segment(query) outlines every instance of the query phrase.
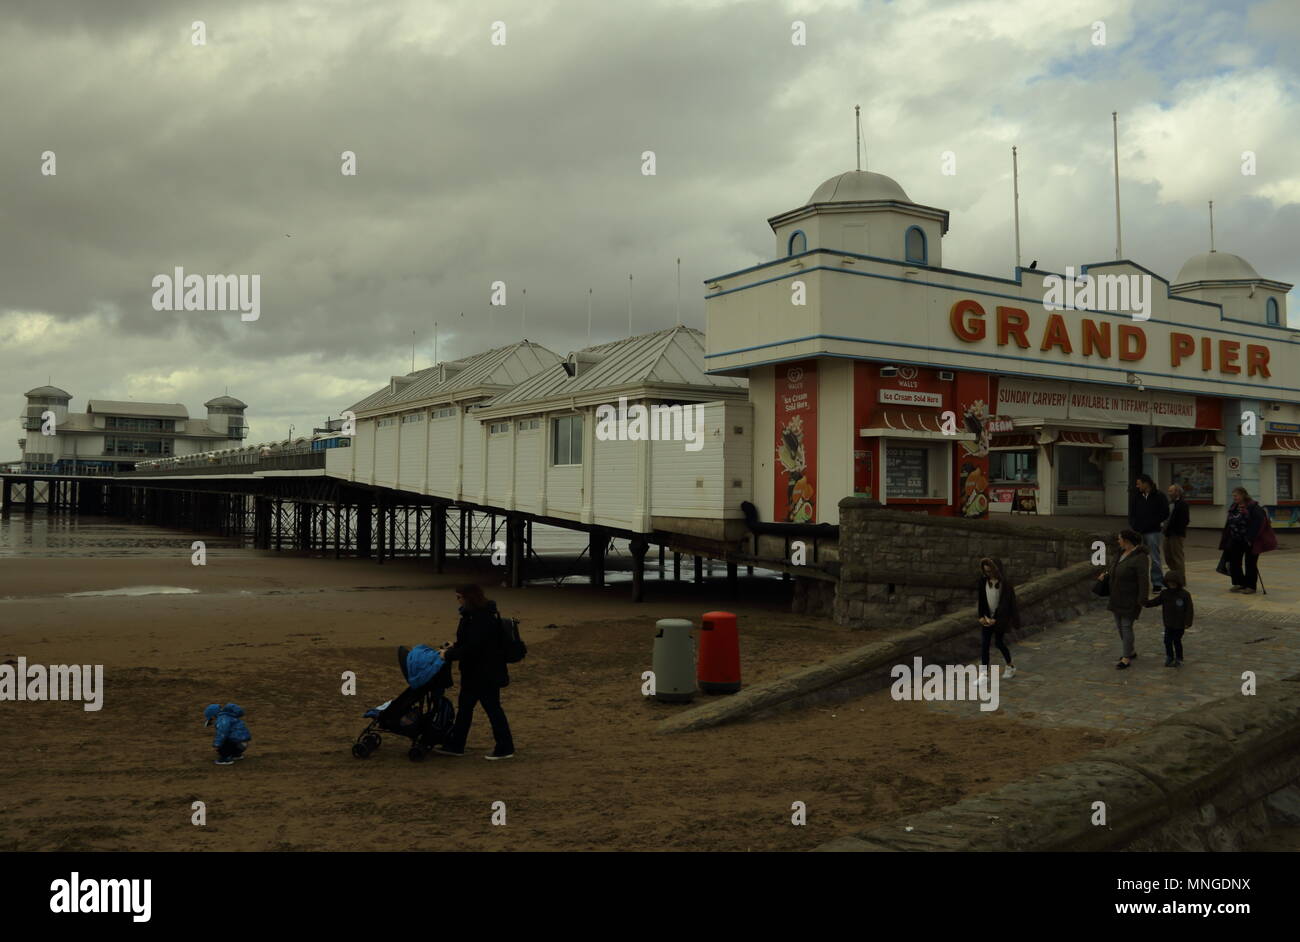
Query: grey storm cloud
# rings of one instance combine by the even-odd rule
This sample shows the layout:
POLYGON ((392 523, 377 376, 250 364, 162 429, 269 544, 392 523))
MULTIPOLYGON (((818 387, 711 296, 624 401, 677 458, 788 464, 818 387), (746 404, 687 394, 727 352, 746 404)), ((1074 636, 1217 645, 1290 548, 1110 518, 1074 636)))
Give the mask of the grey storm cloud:
POLYGON ((1119 109, 1125 132, 1125 254, 1171 278, 1186 257, 1205 248, 1201 180, 1165 181, 1191 171, 1154 151, 1161 112, 1189 103, 1188 122, 1232 106, 1214 95, 1242 75, 1275 91, 1247 142, 1207 126, 1178 132, 1221 147, 1223 167, 1204 171, 1219 214, 1220 248, 1246 256, 1266 277, 1300 281, 1295 167, 1296 75, 1286 56, 1237 63, 1235 46, 1263 49, 1296 26, 1285 3, 1260 3, 1233 15, 1195 2, 1063 4, 1048 15, 1036 3, 734 2, 438 2, 69 2, 8 0, 0 40, 0 120, 0 341, 0 364, 14 416, 24 389, 53 378, 77 397, 149 398, 197 404, 227 386, 248 403, 254 438, 336 412, 409 367, 414 330, 417 367, 431 361, 436 319, 442 357, 462 356, 519 338, 527 288, 527 336, 562 353, 587 344, 587 288, 595 300, 593 343, 626 334, 629 272, 637 332, 676 321, 676 259, 680 257, 682 320, 703 327, 703 280, 770 258, 774 248, 765 218, 803 203, 821 180, 854 166, 852 105, 863 104, 869 168, 895 176, 914 200, 953 210, 945 264, 1005 276, 1012 270, 1009 146, 1021 146, 1025 255, 1053 269, 1112 256, 1109 111, 1119 109), (243 324, 237 314, 153 311, 151 278, 181 265, 188 273, 261 275, 261 319, 243 324), (1273 190, 1243 183, 1229 157, 1253 146, 1273 190), (1089 23, 1106 19, 1113 40, 1105 50, 1089 46, 1089 23), (489 308, 489 285, 508 284, 509 308, 489 308), (807 23, 808 46, 791 45, 792 21, 807 23), (340 174, 342 151, 356 152, 357 176, 340 174), (41 153, 56 152, 57 176, 41 176, 41 153), (507 23, 507 45, 490 44, 493 20, 507 23), (942 175, 940 155, 954 151, 959 173, 942 175), (641 154, 655 151, 657 175, 641 174, 641 154), (191 44, 192 21, 204 21, 207 45, 191 44))

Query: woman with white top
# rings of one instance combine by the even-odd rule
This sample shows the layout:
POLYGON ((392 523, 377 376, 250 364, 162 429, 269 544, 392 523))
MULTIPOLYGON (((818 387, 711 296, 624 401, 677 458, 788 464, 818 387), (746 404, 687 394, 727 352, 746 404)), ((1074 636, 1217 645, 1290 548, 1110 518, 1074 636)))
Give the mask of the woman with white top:
POLYGON ((978 619, 981 626, 981 680, 987 675, 990 658, 990 643, 995 642, 1005 661, 1006 667, 1002 676, 1010 680, 1016 673, 1011 653, 1005 642, 1004 633, 1010 629, 1019 629, 1020 623, 1018 608, 1014 588, 1006 578, 1005 570, 1000 560, 986 557, 980 560, 981 574, 977 582, 978 610, 978 619))

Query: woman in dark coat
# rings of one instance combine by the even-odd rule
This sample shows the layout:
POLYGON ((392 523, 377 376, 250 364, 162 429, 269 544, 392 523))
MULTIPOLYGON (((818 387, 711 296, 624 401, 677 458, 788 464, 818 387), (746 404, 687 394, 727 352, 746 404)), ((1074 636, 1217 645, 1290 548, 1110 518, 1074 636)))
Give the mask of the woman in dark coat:
POLYGON ((1108 570, 1099 574, 1097 579, 1108 581, 1108 608, 1113 614, 1122 645, 1122 655, 1116 665, 1117 669, 1127 669, 1137 656, 1135 649, 1134 625, 1151 593, 1150 557, 1140 534, 1130 529, 1125 529, 1118 534, 1119 554, 1113 553, 1108 570))
POLYGON ((495 750, 484 758, 501 759, 513 757, 514 747, 510 727, 500 701, 500 689, 509 684, 503 639, 503 627, 495 603, 485 598, 480 586, 471 584, 457 587, 456 594, 460 615, 455 644, 444 645, 443 653, 446 660, 460 662, 460 688, 455 723, 446 743, 434 750, 449 755, 463 756, 475 705, 481 704, 489 719, 495 740, 495 750))
POLYGON ((1258 578, 1258 561, 1261 547, 1256 544, 1264 527, 1265 513, 1262 507, 1252 499, 1244 488, 1238 487, 1232 491, 1233 502, 1229 508, 1219 546, 1226 554, 1233 587, 1230 591, 1251 594, 1255 594, 1258 578))
POLYGON ((981 574, 976 583, 978 617, 981 628, 981 664, 980 671, 981 683, 987 675, 990 661, 990 642, 994 640, 1007 665, 1002 676, 1010 680, 1016 673, 1011 653, 1004 640, 1006 630, 1020 628, 1020 619, 1014 587, 1006 578, 1005 570, 1000 560, 987 557, 980 560, 981 574))

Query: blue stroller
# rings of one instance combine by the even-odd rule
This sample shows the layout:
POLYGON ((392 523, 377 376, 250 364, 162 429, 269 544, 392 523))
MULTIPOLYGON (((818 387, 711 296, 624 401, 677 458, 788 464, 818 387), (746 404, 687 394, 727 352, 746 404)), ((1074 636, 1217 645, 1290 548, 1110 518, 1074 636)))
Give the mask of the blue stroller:
POLYGON ((413 741, 407 756, 413 762, 422 761, 435 746, 443 743, 450 732, 455 718, 455 709, 444 693, 453 685, 450 663, 445 661, 440 652, 424 644, 409 650, 403 646, 398 648, 398 661, 408 685, 407 689, 395 698, 363 714, 372 720, 357 738, 352 748, 352 754, 359 759, 367 758, 378 749, 382 741, 381 733, 400 735, 413 741))

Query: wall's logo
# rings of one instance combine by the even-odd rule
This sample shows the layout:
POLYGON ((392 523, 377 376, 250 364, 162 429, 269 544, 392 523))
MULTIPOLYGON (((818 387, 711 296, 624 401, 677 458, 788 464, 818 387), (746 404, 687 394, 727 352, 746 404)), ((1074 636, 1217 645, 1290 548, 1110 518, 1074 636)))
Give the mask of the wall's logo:
POLYGON ((899 368, 898 375, 903 379, 912 380, 916 378, 918 374, 918 370, 914 367, 908 366, 899 368))
POLYGON ((803 370, 799 367, 792 367, 787 372, 787 380, 791 383, 798 383, 802 381, 803 377, 803 370))

